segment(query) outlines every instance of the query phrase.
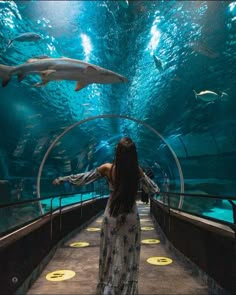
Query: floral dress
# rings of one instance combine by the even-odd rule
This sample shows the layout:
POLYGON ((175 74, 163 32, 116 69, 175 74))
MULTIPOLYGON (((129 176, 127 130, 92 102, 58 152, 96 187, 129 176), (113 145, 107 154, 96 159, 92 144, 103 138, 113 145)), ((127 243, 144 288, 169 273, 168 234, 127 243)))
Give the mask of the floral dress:
MULTIPOLYGON (((99 279, 97 287, 97 295, 138 295, 138 279, 140 255, 140 242, 141 232, 139 215, 137 209, 136 202, 134 205, 130 213, 116 217, 112 217, 109 213, 110 203, 110 199, 109 197, 104 214, 101 231, 99 267, 99 279)), ((69 181, 73 184, 78 185, 88 184, 102 177, 98 170, 94 170, 89 172, 59 178, 60 181, 69 181)), ((159 187, 145 174, 140 180, 140 183, 143 190, 148 193, 159 193, 159 187)), ((109 185, 112 190, 111 183, 109 184, 109 185)))
POLYGON ((126 294, 128 295, 137 294, 138 275, 140 252, 140 222, 136 204, 134 206, 131 213, 123 216, 123 223, 121 215, 116 218, 110 216, 109 211, 109 199, 104 215, 101 232, 100 248, 99 271, 99 282, 97 286, 97 295, 115 295, 126 294))

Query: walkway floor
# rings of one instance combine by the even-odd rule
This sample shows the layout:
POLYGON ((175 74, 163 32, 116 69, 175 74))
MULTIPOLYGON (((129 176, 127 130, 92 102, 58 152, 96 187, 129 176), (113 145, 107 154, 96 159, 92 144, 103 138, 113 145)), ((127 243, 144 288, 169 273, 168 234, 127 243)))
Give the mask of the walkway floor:
MULTIPOLYGON (((89 231, 86 229, 101 227, 102 216, 91 223, 88 228, 82 230, 58 249, 40 276, 30 289, 27 294, 64 294, 95 295, 98 273, 100 231, 89 231), (71 247, 70 245, 77 242, 88 242, 90 245, 86 247, 71 247), (59 270, 69 270, 73 271, 72 275, 74 275, 71 279, 61 280, 71 273, 63 274, 59 270), (50 279, 60 281, 50 281, 46 279, 47 274, 54 273, 49 275, 50 279)), ((181 261, 173 257, 172 253, 167 249, 162 240, 157 244, 155 239, 161 239, 157 234, 150 216, 150 206, 139 203, 138 208, 140 215, 142 230, 142 240, 148 240, 149 244, 142 243, 141 248, 140 274, 139 277, 139 295, 174 294, 202 294, 208 294, 208 288, 198 277, 194 277, 194 273, 191 269, 187 269, 181 261), (153 261, 162 264, 168 263, 168 258, 173 260, 172 263, 164 265, 155 265, 147 263, 147 259, 154 256, 153 261)))

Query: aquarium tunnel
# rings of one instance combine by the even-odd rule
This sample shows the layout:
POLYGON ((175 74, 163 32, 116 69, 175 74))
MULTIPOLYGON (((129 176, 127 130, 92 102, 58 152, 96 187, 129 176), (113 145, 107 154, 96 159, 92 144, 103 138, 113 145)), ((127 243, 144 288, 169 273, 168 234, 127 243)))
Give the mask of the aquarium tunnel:
MULTIPOLYGON (((136 1, 132 0, 108 1, 36 1, 0 1, 0 228, 0 294, 95 294, 98 269, 99 241, 103 213, 110 195, 106 178, 81 186, 76 186, 66 182, 58 186, 52 184, 53 180, 60 176, 89 172, 103 164, 113 162, 117 143, 124 137, 129 137, 135 142, 140 167, 160 187, 160 194, 150 194, 146 204, 142 199, 142 187, 138 191, 137 204, 141 220, 141 247, 139 290, 140 295, 161 294, 236 294, 236 104, 236 1, 136 1), (149 263, 150 256, 158 258, 160 263, 149 263)), ((129 295, 119 291, 111 295, 129 295)))

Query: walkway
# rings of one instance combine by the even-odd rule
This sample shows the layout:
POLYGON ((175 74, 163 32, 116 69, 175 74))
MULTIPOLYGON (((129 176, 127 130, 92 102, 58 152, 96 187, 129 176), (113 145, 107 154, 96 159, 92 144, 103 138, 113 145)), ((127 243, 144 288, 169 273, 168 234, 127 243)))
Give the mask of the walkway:
MULTIPOLYGON (((98 273, 99 246, 100 234, 99 228, 102 220, 102 216, 93 221, 87 228, 82 230, 58 249, 40 276, 28 292, 28 294, 66 294, 95 295, 98 273), (74 247, 76 246, 85 246, 82 242, 86 242, 90 245, 86 247, 74 247), (61 270, 71 270, 66 274, 59 271, 61 270), (53 282, 46 279, 47 275, 53 282), (64 280, 67 276, 72 278, 64 280), (73 247, 69 246, 74 243, 73 247)), ((139 295, 174 294, 202 294, 208 294, 207 287, 199 278, 198 276, 194 276, 194 271, 188 268, 179 260, 175 258, 167 248, 154 228, 154 225, 150 216, 149 206, 139 203, 138 208, 140 215, 142 230, 142 240, 139 285, 139 295), (146 262, 149 257, 154 257, 151 262, 160 264, 156 265, 146 262), (168 264, 171 260, 172 258, 172 263, 168 264)))

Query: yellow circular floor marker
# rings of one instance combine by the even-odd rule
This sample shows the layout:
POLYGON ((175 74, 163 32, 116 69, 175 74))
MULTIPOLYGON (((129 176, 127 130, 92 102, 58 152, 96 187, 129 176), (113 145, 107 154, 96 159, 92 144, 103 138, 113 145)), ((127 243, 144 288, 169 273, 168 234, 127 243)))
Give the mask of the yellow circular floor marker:
POLYGON ((46 279, 49 281, 61 281, 70 279, 74 277, 76 273, 74 271, 68 270, 58 270, 47 274, 46 279))
POLYGON ((169 258, 165 257, 151 257, 147 259, 147 262, 153 265, 157 265, 162 266, 170 264, 174 261, 173 260, 169 258))
POLYGON ((71 244, 70 243, 70 247, 86 247, 90 245, 88 242, 75 242, 71 244))
POLYGON ((102 229, 95 227, 90 227, 92 228, 88 228, 85 230, 92 232, 99 231, 102 229))
POLYGON ((146 231, 153 230, 155 229, 152 227, 141 227, 141 231, 142 230, 146 231))
POLYGON ((154 239, 147 239, 140 241, 144 244, 156 244, 160 243, 160 240, 154 239))

